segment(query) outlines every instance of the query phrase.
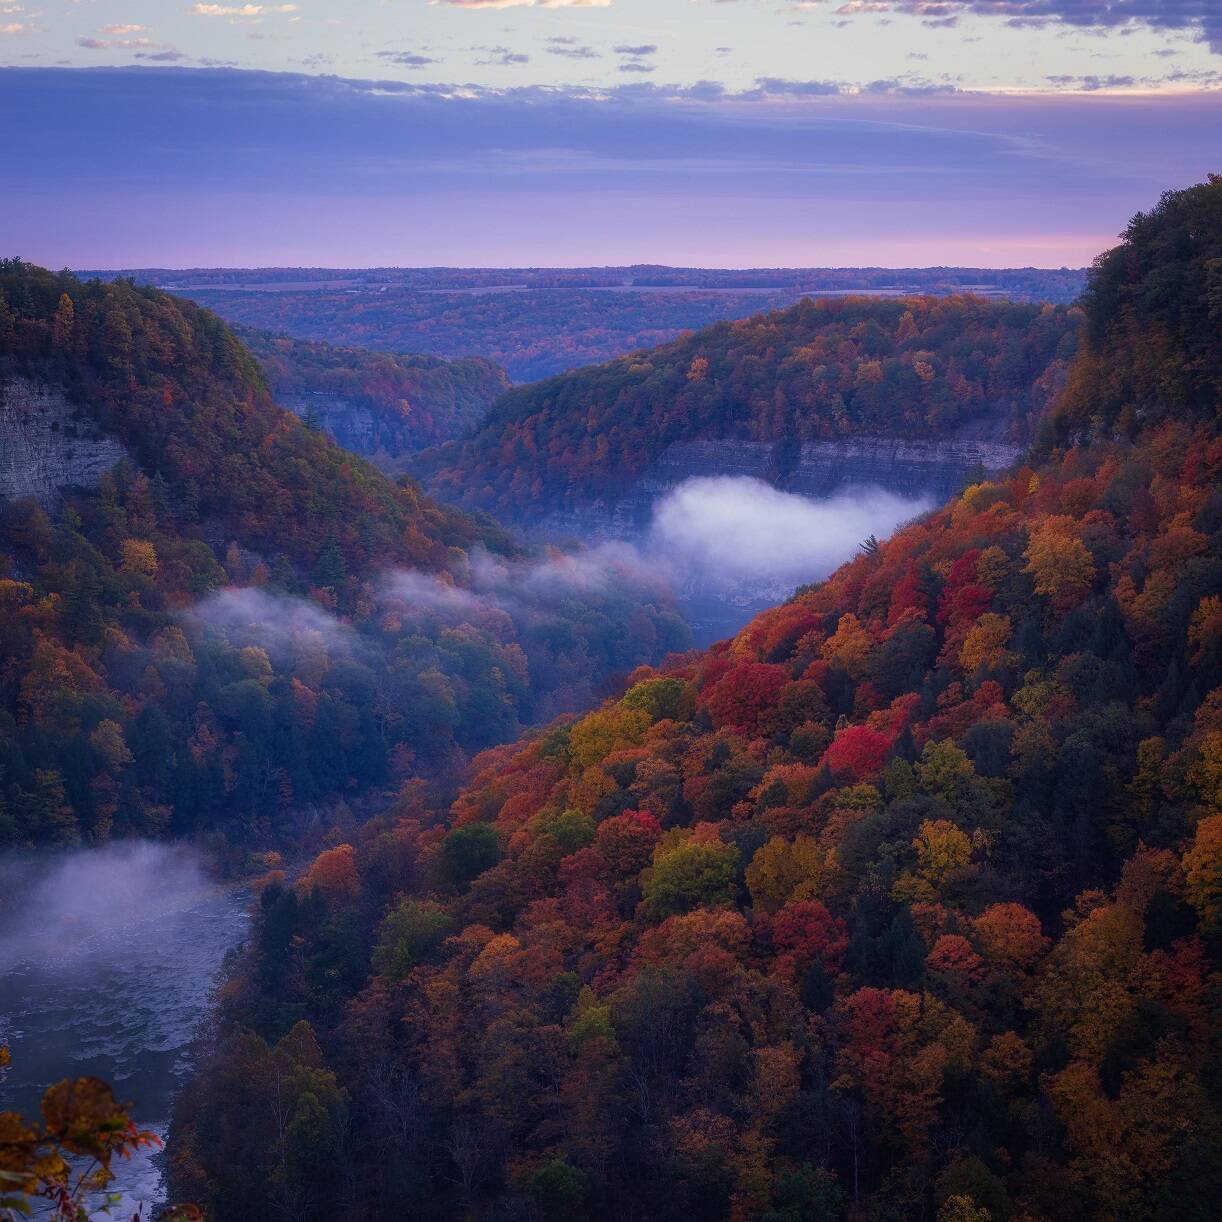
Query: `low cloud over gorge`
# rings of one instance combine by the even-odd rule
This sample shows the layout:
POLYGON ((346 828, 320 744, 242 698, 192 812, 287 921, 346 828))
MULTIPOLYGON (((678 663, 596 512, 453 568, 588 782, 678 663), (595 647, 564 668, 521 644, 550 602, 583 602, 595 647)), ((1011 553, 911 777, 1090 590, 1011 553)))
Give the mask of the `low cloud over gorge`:
POLYGON ((186 617, 189 623, 222 636, 237 647, 254 646, 264 649, 273 661, 289 660, 305 649, 324 648, 329 652, 353 649, 356 644, 356 635, 349 626, 312 601, 249 587, 230 587, 215 593, 195 606, 186 617))
MULTIPOLYGON (((369 582, 351 619, 342 619, 314 601, 250 587, 232 587, 208 596, 182 617, 186 632, 247 652, 226 662, 228 680, 252 679, 266 686, 274 673, 304 678, 311 687, 327 686, 335 675, 340 687, 371 694, 376 687, 392 718, 416 717, 424 686, 443 702, 459 703, 474 689, 486 690, 500 701, 504 677, 513 691, 513 707, 499 710, 506 721, 497 739, 516 732, 520 725, 587 708, 604 694, 608 681, 644 662, 657 662, 692 643, 665 578, 629 545, 613 544, 570 553, 552 552, 538 559, 504 561, 476 551, 447 574, 392 569, 369 582)), ((246 698, 235 695, 226 707, 234 713, 246 698)), ((478 746, 490 745, 488 739, 467 735, 478 746)))
POLYGON ((613 593, 664 605, 671 597, 665 567, 629 544, 612 542, 573 552, 553 552, 542 560, 508 561, 478 551, 471 556, 463 585, 456 585, 446 578, 404 569, 387 575, 380 594, 385 608, 400 615, 433 615, 452 623, 469 622, 491 630, 500 626, 504 635, 510 624, 530 628, 555 618, 560 607, 588 601, 593 606, 613 593))
POLYGON ((931 498, 902 496, 873 486, 852 486, 819 501, 782 491, 758 479, 734 476, 690 478, 657 501, 649 527, 636 541, 605 541, 528 560, 508 560, 477 551, 452 575, 402 569, 389 571, 372 585, 361 625, 354 627, 312 601, 254 588, 227 588, 202 601, 185 617, 189 624, 224 637, 233 647, 261 647, 276 665, 295 665, 312 654, 347 655, 375 663, 382 647, 375 638, 469 625, 502 644, 541 640, 578 620, 633 614, 635 608, 651 607, 651 615, 682 603, 693 613, 709 599, 725 602, 731 619, 717 621, 721 631, 732 631, 749 607, 784 597, 796 586, 820 579, 853 555, 867 535, 885 536, 932 506, 931 498))
POLYGON ((860 542, 869 535, 886 536, 902 523, 933 507, 930 497, 904 497, 874 486, 848 487, 829 498, 816 501, 782 491, 756 478, 717 476, 688 479, 657 505, 645 551, 653 564, 671 573, 680 583, 695 579, 712 586, 733 587, 751 583, 771 590, 798 585, 818 579, 852 556, 860 542))

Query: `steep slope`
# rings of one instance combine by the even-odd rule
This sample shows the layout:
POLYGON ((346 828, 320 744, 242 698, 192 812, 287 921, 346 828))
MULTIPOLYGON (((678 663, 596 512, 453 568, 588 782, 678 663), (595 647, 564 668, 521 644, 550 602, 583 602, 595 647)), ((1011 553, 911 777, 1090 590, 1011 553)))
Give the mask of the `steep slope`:
POLYGON ((254 358, 215 316, 163 293, 122 283, 86 283, 9 261, 0 265, 0 603, 0 845, 212 830, 245 844, 289 833, 310 813, 414 776, 445 780, 474 751, 517 734, 523 725, 595 699, 607 675, 684 645, 688 637, 657 584, 613 564, 596 573, 564 558, 528 557, 495 525, 439 506, 410 483, 398 484, 273 403, 254 358))
POLYGON ((490 361, 474 358, 446 361, 436 357, 400 355, 295 339, 260 331, 242 331, 241 338, 260 363, 276 401, 327 432, 338 444, 371 460, 385 470, 400 469, 406 456, 427 446, 459 437, 477 425, 497 398, 511 387, 505 372, 490 361))
POLYGON ((857 438, 947 439, 962 435, 1021 441, 1028 439, 1033 421, 1060 388, 1076 343, 1078 314, 1070 308, 990 302, 970 297, 891 299, 851 298, 802 302, 789 309, 715 326, 654 350, 515 390, 503 398, 472 436, 421 455, 413 467, 443 500, 490 510, 506 520, 533 520, 550 509, 570 509, 598 500, 614 502, 652 469, 672 445, 726 440, 779 444, 770 474, 781 485, 801 465, 803 444, 857 438))
POLYGON ((0 264, 0 369, 5 385, 15 378, 63 392, 88 424, 116 441, 149 475, 160 473, 168 493, 244 546, 285 558, 308 574, 326 547, 340 551, 351 570, 389 561, 441 566, 448 547, 480 542, 505 550, 505 536, 437 505, 411 488, 399 487, 274 405, 255 360, 218 318, 186 301, 126 283, 81 282, 13 261, 0 264))
POLYGON ((1163 420, 1183 419, 1187 412, 1216 427, 1222 407, 1222 193, 1222 176, 1214 175, 1196 190, 1168 193, 1154 211, 1134 217, 1125 244, 1101 255, 1095 264, 1084 299, 1089 317, 1082 360, 1077 361, 1070 386, 1051 415, 1045 441, 1061 446, 1096 436, 1135 437, 1163 420))
POLYGON ((1094 271, 1088 319, 1092 343, 1054 420, 1100 422, 1010 478, 980 484, 715 647, 663 672, 642 670, 621 700, 484 757, 443 823, 410 794, 353 843, 325 851, 293 888, 270 880, 253 949, 225 999, 226 1038, 186 1093, 178 1121, 178 1185, 224 1219, 263 1213, 289 1192, 299 1217, 474 1216, 820 1219, 1208 1219, 1221 1188, 1216 1012, 1222 927, 1222 445, 1212 393, 1218 334, 1159 321, 1208 318, 1211 259, 1222 236, 1222 180, 1166 197, 1094 271), (1156 386, 1156 411, 1105 389, 1156 386), (276 1130, 266 1096, 288 1080, 279 1106, 295 1121, 276 1130), (1114 331, 1106 302, 1125 299, 1126 325, 1114 331), (1090 403, 1087 379, 1105 370, 1108 384, 1090 403), (1124 436, 1110 425, 1136 403, 1124 436), (226 1119, 262 1116, 238 1134, 226 1119))

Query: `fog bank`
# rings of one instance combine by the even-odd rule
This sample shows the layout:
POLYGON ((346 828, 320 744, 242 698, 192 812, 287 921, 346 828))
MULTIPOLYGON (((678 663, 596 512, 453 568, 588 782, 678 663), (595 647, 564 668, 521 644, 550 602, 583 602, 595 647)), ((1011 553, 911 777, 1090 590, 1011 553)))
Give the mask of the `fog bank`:
POLYGON ((900 496, 875 486, 847 486, 831 498, 815 501, 780 490, 758 479, 744 476, 692 477, 671 491, 656 505, 645 547, 649 560, 684 584, 696 579, 705 589, 733 589, 749 582, 772 594, 820 579, 853 555, 861 542, 870 535, 886 537, 900 525, 933 507, 932 498, 900 496))
POLYGON ((382 586, 383 600, 401 613, 405 611, 435 615, 450 622, 468 622, 492 631, 510 621, 520 631, 556 620, 558 609, 567 605, 570 615, 574 604, 587 603, 590 610, 603 609, 610 603, 621 609, 626 600, 665 606, 671 598, 665 567, 655 563, 630 543, 608 541, 571 552, 553 552, 540 559, 507 560, 478 549, 471 554, 462 587, 453 585, 446 577, 401 569, 388 574, 382 586))
POLYGON ((197 853, 185 846, 131 841, 49 855, 22 854, 0 859, 0 977, 22 966, 48 971, 94 970, 144 952, 142 938, 156 939, 159 927, 188 910, 214 888, 197 853))

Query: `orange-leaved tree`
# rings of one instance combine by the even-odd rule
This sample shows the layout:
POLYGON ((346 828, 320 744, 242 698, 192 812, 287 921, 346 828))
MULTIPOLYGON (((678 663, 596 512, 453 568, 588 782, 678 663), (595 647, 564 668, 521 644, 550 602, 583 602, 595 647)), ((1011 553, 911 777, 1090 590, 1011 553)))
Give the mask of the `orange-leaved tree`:
MULTIPOLYGON (((60 1222, 86 1222, 94 1209, 118 1204, 118 1196, 106 1193, 116 1177, 112 1166, 115 1158, 128 1159, 138 1151, 161 1145, 161 1139, 153 1132, 137 1130, 126 1105, 117 1102, 110 1085, 96 1078, 66 1079, 48 1088, 41 1101, 42 1121, 29 1121, 14 1111, 0 1112, 0 1216, 7 1220, 32 1214, 35 1200, 48 1202, 51 1217, 60 1222)), ((162 1218, 170 1222, 186 1222, 204 1217, 196 1206, 176 1206, 162 1218)), ((10 1064, 9 1048, 0 1046, 0 1070, 10 1064)))

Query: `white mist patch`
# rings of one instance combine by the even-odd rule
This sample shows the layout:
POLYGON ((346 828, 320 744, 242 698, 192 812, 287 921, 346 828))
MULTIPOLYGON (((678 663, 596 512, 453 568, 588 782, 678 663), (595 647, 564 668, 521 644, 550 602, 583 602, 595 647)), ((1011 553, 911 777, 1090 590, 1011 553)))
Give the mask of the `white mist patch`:
POLYGON ((141 941, 158 942, 158 930, 214 892, 215 885, 204 872, 199 857, 187 847, 132 841, 66 852, 50 858, 23 855, 0 862, 0 976, 24 964, 61 972, 80 962, 92 971, 110 961, 145 953, 141 941))
POLYGON ((508 560, 477 550, 472 552, 464 586, 457 586, 444 577, 412 570, 397 570, 386 575, 381 592, 382 602, 402 615, 435 616, 444 622, 472 624, 507 638, 514 626, 526 627, 556 619, 556 607, 572 600, 600 600, 614 594, 632 594, 640 599, 665 601, 669 597, 664 575, 629 543, 603 543, 575 552, 554 552, 542 559, 508 560))
POLYGON ((656 504, 648 540, 648 552, 682 578, 709 587, 737 587, 756 582, 771 592, 820 579, 853 555, 860 543, 870 535, 885 537, 903 523, 933 507, 930 498, 901 496, 874 486, 851 486, 819 502, 786 492, 755 478, 742 476, 691 477, 656 504))
POLYGON ((354 643, 354 635, 350 627, 313 602, 252 587, 228 587, 204 599, 188 613, 187 618, 208 630, 220 634, 235 645, 254 645, 264 648, 272 658, 282 661, 313 649, 351 648, 354 643))

